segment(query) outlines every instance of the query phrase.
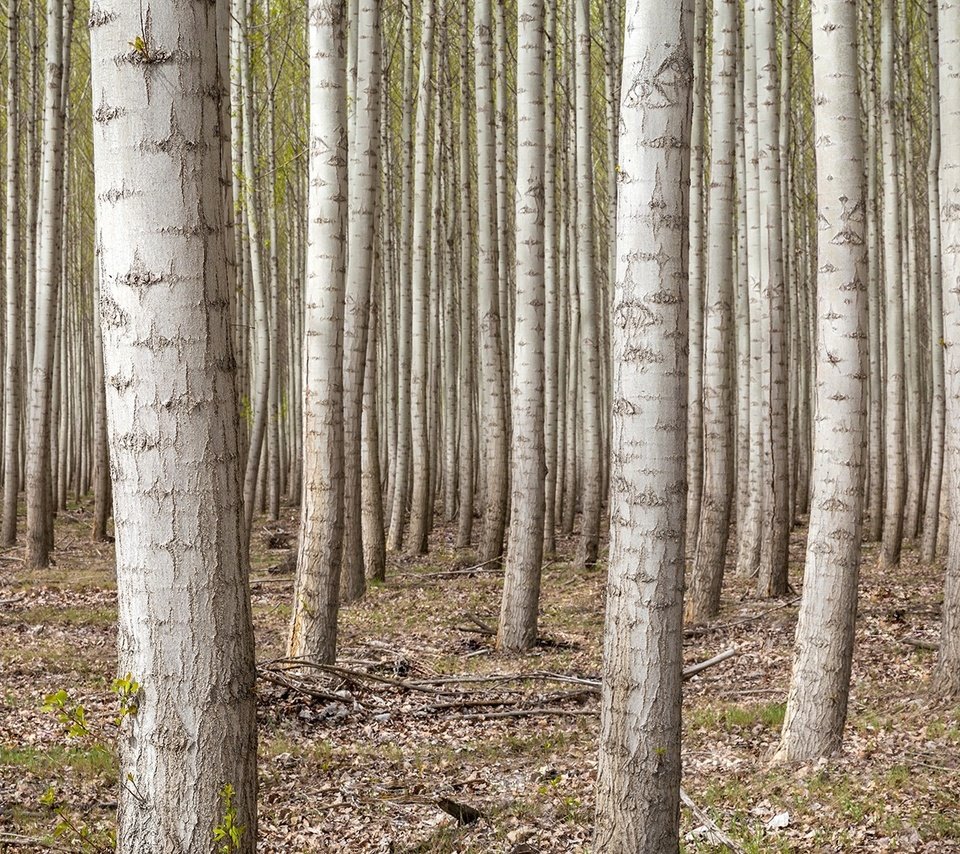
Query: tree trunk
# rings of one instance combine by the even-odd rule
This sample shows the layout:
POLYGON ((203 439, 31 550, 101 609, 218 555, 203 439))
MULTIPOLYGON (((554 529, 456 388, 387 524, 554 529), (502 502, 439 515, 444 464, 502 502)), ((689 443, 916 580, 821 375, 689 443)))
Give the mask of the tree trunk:
POLYGON ((379 167, 380 115, 380 0, 362 0, 357 21, 358 37, 356 72, 357 76, 357 98, 353 147, 349 154, 349 225, 344 338, 344 437, 345 463, 343 563, 341 577, 341 598, 344 603, 355 601, 363 596, 365 589, 362 498, 362 421, 364 386, 368 379, 366 370, 371 290, 374 268, 379 167))
POLYGON ((935 560, 940 516, 940 499, 943 477, 945 414, 943 337, 943 288, 941 272, 940 207, 939 190, 939 164, 941 156, 940 129, 940 99, 938 67, 939 61, 936 0, 928 0, 927 6, 930 53, 933 70, 930 79, 930 148, 927 171, 930 284, 930 339, 932 395, 929 474, 925 505, 921 551, 921 560, 928 564, 935 560))
POLYGON ((611 532, 602 689, 595 848, 596 854, 667 854, 678 851, 681 723, 682 613, 686 493, 687 312, 686 308, 689 153, 693 7, 689 0, 631 0, 627 7, 621 120, 618 219, 618 269, 613 318, 614 382, 611 493, 611 532))
POLYGON ((960 89, 957 84, 960 76, 960 0, 941 0, 939 7, 939 87, 941 99, 940 202, 944 320, 943 336, 946 395, 946 474, 950 484, 951 517, 947 553, 942 625, 939 657, 934 677, 934 687, 940 696, 960 697, 960 511, 960 367, 960 152, 955 142, 960 136, 960 89))
POLYGON ((344 472, 342 387, 343 375, 342 333, 345 287, 346 166, 345 41, 343 0, 310 0, 308 38, 310 65, 310 145, 304 343, 304 495, 293 609, 288 644, 289 655, 328 664, 335 662, 342 548, 344 472))
POLYGON ((544 124, 543 79, 544 9, 542 0, 521 0, 517 12, 518 25, 516 217, 516 304, 515 351, 513 360, 511 481, 512 487, 510 530, 497 645, 512 652, 530 649, 536 642, 544 532, 545 478, 544 423, 544 167, 544 124))
POLYGON ((496 158, 495 114, 493 100, 493 66, 491 0, 476 0, 474 9, 475 81, 477 142, 478 278, 477 288, 482 356, 482 387, 481 428, 484 444, 483 460, 486 505, 479 557, 480 562, 493 562, 502 556, 507 500, 507 447, 499 291, 497 279, 496 158))
MULTIPOLYGON (((692 622, 703 622, 718 614, 729 532, 733 452, 732 366, 730 362, 734 272, 733 245, 733 225, 735 194, 735 97, 737 66, 737 0, 719 0, 714 6, 711 94, 711 175, 709 191, 708 237, 709 241, 706 292, 705 359, 703 381, 704 472, 702 506, 686 605, 687 619, 692 622)), ((688 500, 688 523, 692 506, 688 500)))
POLYGON ((857 11, 853 4, 814 0, 812 10, 813 63, 818 236, 816 410, 812 491, 803 593, 796 638, 795 660, 779 754, 784 761, 814 760, 831 754, 840 747, 846 715, 853 655, 864 496, 864 455, 866 440, 867 357, 865 331, 867 327, 865 203, 862 137, 858 88, 857 11))
POLYGON ((413 489, 408 549, 413 554, 426 554, 428 533, 432 521, 433 497, 430 487, 431 457, 428 424, 428 351, 431 338, 430 262, 431 244, 431 186, 430 129, 432 120, 433 78, 434 0, 424 0, 421 38, 420 71, 415 124, 413 249, 412 288, 411 411, 411 425, 413 460, 413 489))
POLYGON ((104 345, 108 418, 115 490, 119 613, 119 672, 138 683, 136 714, 121 721, 119 802, 116 850, 121 853, 207 854, 215 847, 214 830, 230 807, 244 830, 235 851, 252 854, 256 846, 256 743, 253 629, 246 576, 234 362, 232 353, 220 175, 217 4, 157 5, 145 20, 132 4, 102 0, 90 17, 101 326, 104 345))
POLYGON ((6 114, 7 132, 6 265, 5 297, 6 303, 4 417, 3 440, 4 457, 3 480, 3 510, 2 541, 4 546, 14 545, 17 537, 17 509, 19 489, 20 372, 21 322, 20 308, 21 300, 20 166, 19 99, 19 0, 10 0, 8 8, 8 34, 7 47, 8 65, 6 114))
POLYGON ((599 547, 602 478, 600 353, 599 340, 599 310, 594 259, 594 193, 593 182, 590 0, 576 0, 575 32, 576 36, 575 71, 576 81, 577 217, 577 247, 580 320, 580 335, 578 345, 581 350, 582 414, 582 503, 581 536, 575 561, 582 567, 596 563, 599 547))
POLYGON ((905 496, 904 447, 904 385, 903 306, 900 283, 901 267, 900 228, 900 199, 898 187, 898 159, 896 133, 896 93, 894 83, 894 59, 895 17, 893 0, 882 0, 881 39, 881 125, 883 160, 883 232, 886 329, 885 426, 886 437, 885 478, 885 509, 880 564, 886 571, 899 567, 905 496))

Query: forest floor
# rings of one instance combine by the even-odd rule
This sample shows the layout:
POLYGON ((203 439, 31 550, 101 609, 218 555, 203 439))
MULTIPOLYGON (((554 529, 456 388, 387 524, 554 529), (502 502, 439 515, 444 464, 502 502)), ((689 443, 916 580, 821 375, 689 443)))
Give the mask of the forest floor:
MULTIPOLYGON (((483 627, 496 624, 502 578, 485 566, 468 574, 442 530, 436 533, 429 558, 392 560, 387 583, 372 588, 364 601, 341 611, 341 672, 298 677, 281 664, 292 590, 291 552, 272 545, 295 544, 293 515, 279 525, 257 524, 252 587, 260 666, 260 851, 452 854, 456 852, 587 852, 590 846, 596 768, 597 698, 590 684, 541 678, 542 673, 593 680, 599 672, 605 570, 579 570, 564 562, 572 542, 544 570, 541 627, 543 642, 533 655, 521 658, 498 654, 483 627), (483 812, 481 819, 463 826, 436 805, 443 799, 483 812), (533 675, 540 678, 490 680, 493 675, 533 675)), ((903 644, 904 638, 938 639, 941 569, 920 566, 910 549, 896 578, 875 570, 875 550, 865 549, 852 693, 844 751, 832 761, 788 769, 772 765, 790 674, 797 596, 774 602, 753 600, 747 581, 730 577, 720 618, 706 631, 688 632, 684 652, 688 666, 735 646, 738 654, 686 681, 684 697, 683 789, 746 852, 959 852, 960 841, 960 707, 943 705, 928 693, 933 652, 903 644)), ((59 516, 55 567, 41 573, 25 572, 18 548, 0 555, 0 852, 108 850, 118 779, 108 722, 115 716, 115 578, 111 546, 89 544, 89 510, 82 508, 59 516), (84 707, 91 735, 70 738, 54 715, 41 709, 46 697, 62 688, 84 707)), ((684 808, 685 852, 716 851, 701 821, 684 808)), ((799 590, 804 533, 797 530, 791 543, 791 580, 799 590)))

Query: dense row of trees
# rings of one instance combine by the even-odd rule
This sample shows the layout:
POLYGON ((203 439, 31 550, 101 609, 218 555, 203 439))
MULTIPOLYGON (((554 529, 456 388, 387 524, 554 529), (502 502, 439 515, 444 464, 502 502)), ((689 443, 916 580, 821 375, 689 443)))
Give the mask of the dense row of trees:
POLYGON ((916 541, 923 561, 948 558, 938 689, 960 694, 960 475, 958 324, 960 285, 960 2, 817 0, 626 0, 407 1, 350 0, 190 2, 11 0, 7 13, 4 231, 3 540, 17 541, 17 498, 25 491, 27 564, 44 568, 54 551, 53 517, 73 495, 95 494, 94 538, 105 538, 112 508, 117 541, 121 668, 144 686, 139 713, 122 739, 120 851, 208 851, 226 782, 245 825, 255 828, 253 645, 246 572, 253 517, 299 503, 302 520, 288 652, 323 663, 336 661, 338 610, 387 573, 387 552, 475 548, 477 563, 505 563, 498 646, 519 653, 536 644, 541 563, 572 539, 578 564, 597 563, 608 514, 610 538, 596 845, 603 853, 677 850, 682 619, 704 623, 718 614, 727 564, 769 598, 788 592, 788 534, 806 520, 809 532, 795 664, 780 752, 784 761, 825 756, 840 747, 850 676, 862 535, 880 542, 883 567, 895 573, 904 543, 916 541))

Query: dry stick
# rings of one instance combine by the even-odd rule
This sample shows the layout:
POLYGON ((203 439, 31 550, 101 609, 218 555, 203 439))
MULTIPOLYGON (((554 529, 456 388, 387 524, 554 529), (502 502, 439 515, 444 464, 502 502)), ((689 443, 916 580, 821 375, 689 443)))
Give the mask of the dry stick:
POLYGON ((682 787, 680 793, 681 800, 691 811, 698 820, 709 829, 711 836, 731 850, 740 854, 744 854, 745 849, 737 843, 734 839, 724 832, 710 816, 696 805, 682 787))
POLYGON ((266 681, 301 693, 312 697, 330 702, 345 703, 345 698, 317 689, 303 683, 302 681, 277 674, 266 670, 262 668, 258 668, 258 676, 266 681))
POLYGON ((599 710, 584 710, 578 709, 574 710, 558 708, 543 707, 530 709, 519 709, 487 713, 472 713, 459 716, 463 720, 487 720, 491 719, 540 716, 587 716, 594 717, 599 715, 599 710))
POLYGON ((731 622, 705 626, 692 627, 684 630, 684 637, 697 637, 742 626, 762 619, 772 613, 784 608, 793 606, 801 601, 802 596, 797 596, 769 608, 758 614, 754 614, 731 622))
POLYGON ((305 667, 336 675, 355 681, 365 679, 407 689, 408 690, 441 695, 448 695, 452 693, 427 686, 402 680, 347 668, 341 666, 321 664, 302 659, 292 658, 282 658, 269 663, 273 666, 281 666, 290 668, 305 667))
POLYGON ((907 637, 900 640, 905 645, 924 650, 935 651, 939 651, 940 645, 936 642, 927 641, 919 638, 911 637, 907 637))

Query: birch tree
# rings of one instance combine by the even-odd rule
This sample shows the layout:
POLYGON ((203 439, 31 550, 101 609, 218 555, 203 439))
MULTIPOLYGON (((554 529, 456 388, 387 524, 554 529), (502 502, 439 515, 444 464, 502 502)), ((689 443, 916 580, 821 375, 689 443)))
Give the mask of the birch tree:
POLYGON ((335 662, 342 546, 344 462, 342 388, 342 332, 345 292, 346 158, 346 88, 344 0, 310 0, 307 36, 310 60, 308 233, 304 333, 304 491, 293 606, 288 644, 288 655, 328 664, 335 662))
POLYGON ((866 347, 867 327, 865 201, 863 149, 858 82, 857 9, 853 3, 817 0, 811 4, 817 189, 817 389, 812 490, 803 592, 796 637, 795 657, 779 756, 790 761, 816 759, 833 753, 840 745, 846 714, 853 654, 864 496, 863 486, 868 366, 866 347))
POLYGON ((521 0, 517 8, 518 30, 517 143, 516 192, 516 319, 513 361, 511 479, 512 492, 510 530, 497 645, 508 650, 525 650, 533 646, 536 640, 544 530, 545 490, 544 409, 545 364, 544 347, 544 103, 543 96, 544 8, 541 0, 521 0))
POLYGON ((632 0, 627 5, 620 121, 617 271, 612 328, 614 366, 609 571, 603 659, 595 850, 600 854, 666 854, 678 851, 683 584, 686 495, 687 307, 688 198, 693 8, 690 0, 632 0))
POLYGON ((138 682, 137 713, 121 721, 120 778, 117 851, 205 854, 214 848, 214 828, 223 820, 225 787, 230 785, 237 824, 243 828, 236 850, 251 854, 256 848, 256 748, 253 631, 246 574, 236 393, 231 344, 221 188, 217 4, 175 3, 154 6, 143 16, 134 4, 102 0, 90 12, 97 234, 108 419, 114 478, 119 619, 119 671, 138 682))

